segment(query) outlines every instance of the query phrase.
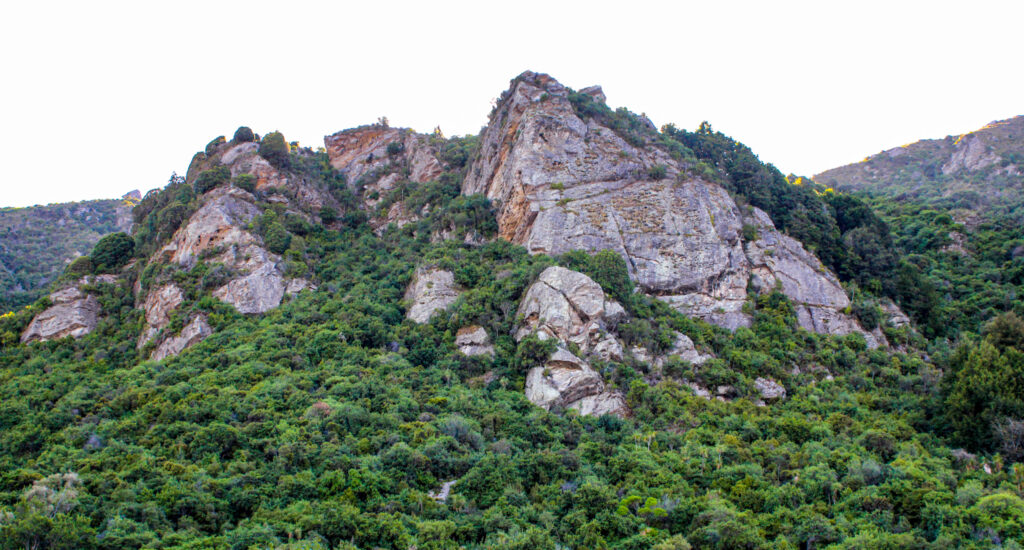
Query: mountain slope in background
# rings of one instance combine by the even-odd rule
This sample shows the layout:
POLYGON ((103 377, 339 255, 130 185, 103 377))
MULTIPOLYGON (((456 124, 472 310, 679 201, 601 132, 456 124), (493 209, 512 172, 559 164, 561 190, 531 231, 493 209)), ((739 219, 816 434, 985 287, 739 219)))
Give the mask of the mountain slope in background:
POLYGON ((137 191, 118 200, 98 200, 15 208, 0 208, 0 311, 7 311, 29 303, 39 297, 42 288, 55 279, 74 258, 88 254, 103 235, 117 231, 127 231, 130 227, 130 212, 138 198, 137 191))
POLYGON ((843 191, 863 191, 926 201, 935 204, 958 208, 982 208, 1000 204, 1020 202, 1024 185, 1024 115, 1005 120, 993 122, 978 130, 962 135, 921 141, 887 150, 867 158, 860 162, 828 170, 815 176, 815 182, 843 191))

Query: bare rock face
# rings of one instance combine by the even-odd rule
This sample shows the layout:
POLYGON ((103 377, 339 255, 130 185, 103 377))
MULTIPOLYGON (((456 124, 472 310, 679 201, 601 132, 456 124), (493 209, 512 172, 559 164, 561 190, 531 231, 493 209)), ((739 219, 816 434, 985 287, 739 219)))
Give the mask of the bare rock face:
POLYGON ((404 298, 411 304, 405 316, 417 323, 426 323, 435 312, 443 310, 456 301, 460 293, 456 288, 453 272, 434 268, 419 268, 405 294, 404 298))
POLYGON ((21 336, 21 342, 45 341, 63 338, 69 336, 77 339, 89 333, 96 328, 101 307, 96 298, 81 291, 79 286, 88 282, 89 278, 84 278, 75 285, 55 292, 49 296, 52 305, 34 318, 21 336))
POLYGON ((544 270, 536 281, 527 291, 521 303, 518 313, 524 320, 516 335, 517 341, 535 332, 542 339, 556 339, 560 346, 542 367, 535 367, 528 372, 525 391, 528 399, 542 408, 575 409, 583 415, 615 414, 621 417, 629 413, 621 392, 606 389, 602 378, 587 361, 576 356, 563 346, 570 342, 576 345, 582 352, 603 360, 622 360, 622 345, 611 331, 616 324, 625 319, 626 313, 620 304, 607 298, 600 286, 586 275, 554 265, 544 270))
MULTIPOLYGON (((364 176, 376 172, 386 171, 393 167, 409 168, 409 181, 420 183, 436 179, 444 171, 429 144, 429 136, 417 134, 408 129, 387 127, 377 124, 343 131, 323 138, 332 167, 346 174, 349 184, 354 185, 364 176)), ((393 173, 382 177, 364 191, 376 191, 380 193, 392 188, 398 180, 398 173, 393 173)))
MULTIPOLYGON (((836 310, 849 304, 835 277, 797 242, 777 232, 767 216, 757 218, 764 226, 758 245, 745 250, 741 232, 745 219, 734 201, 722 187, 687 174, 667 153, 654 145, 635 147, 593 119, 585 121, 576 114, 565 87, 547 75, 528 72, 515 79, 501 100, 481 138, 481 151, 463 184, 463 194, 483 193, 496 204, 500 237, 525 246, 532 253, 560 254, 575 249, 591 251, 614 250, 626 259, 630 274, 642 290, 665 301, 682 312, 732 329, 749 324, 750 320, 741 310, 747 298, 747 285, 755 274, 769 282, 782 281, 784 291, 796 302, 812 310, 829 309, 829 317, 843 319, 843 323, 812 322, 814 310, 802 322, 806 328, 831 332, 854 329, 855 322, 836 310)), ((586 93, 603 102, 603 92, 591 87, 586 93)))
MULTIPOLYGON (((606 298, 600 286, 586 275, 554 265, 544 270, 538 279, 528 290, 520 305, 518 313, 525 320, 515 336, 519 339, 537 331, 541 338, 549 338, 577 344, 584 352, 589 351, 606 339, 606 329, 625 318, 625 310, 617 302, 606 298)), ((604 347, 614 348, 614 344, 604 344, 604 347)))
POLYGON ((179 334, 166 339, 158 345, 151 355, 151 359, 156 360, 160 360, 177 355, 186 349, 202 341, 212 333, 212 330, 204 316, 200 315, 193 318, 191 322, 182 329, 179 334))
POLYGON ((471 325, 473 326, 463 327, 457 332, 455 342, 461 353, 468 356, 484 355, 493 356, 495 351, 486 330, 478 325, 471 325))
POLYGON ((554 408, 575 409, 582 415, 595 415, 612 414, 624 416, 628 411, 621 393, 606 391, 602 378, 589 364, 563 348, 559 348, 542 367, 534 367, 527 374, 525 394, 530 401, 547 410, 554 408))
POLYGON ((151 291, 148 295, 143 306, 145 313, 146 325, 139 339, 137 347, 141 348, 165 326, 170 322, 170 315, 184 299, 183 291, 175 284, 167 284, 151 291))

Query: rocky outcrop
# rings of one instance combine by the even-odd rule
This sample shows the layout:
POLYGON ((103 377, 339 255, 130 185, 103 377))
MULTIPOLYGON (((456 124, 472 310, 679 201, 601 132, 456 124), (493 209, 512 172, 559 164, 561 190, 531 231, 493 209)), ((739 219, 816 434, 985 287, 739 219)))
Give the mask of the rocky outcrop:
MULTIPOLYGON (((554 265, 544 270, 536 282, 527 290, 517 313, 525 320, 516 333, 517 340, 537 331, 542 339, 552 338, 564 342, 574 343, 584 352, 595 349, 610 337, 606 330, 626 318, 626 313, 622 306, 613 300, 607 299, 599 285, 583 274, 554 265)), ((604 348, 615 346, 611 344, 603 344, 604 348)))
POLYGON ((560 267, 548 267, 527 291, 520 305, 518 315, 524 321, 516 333, 517 341, 535 332, 541 340, 553 339, 559 341, 559 347, 543 365, 532 368, 527 374, 525 392, 530 401, 546 409, 574 409, 585 415, 615 414, 621 416, 629 413, 621 392, 606 389, 603 379, 587 362, 566 349, 567 344, 574 344, 581 352, 603 360, 622 360, 622 347, 612 330, 627 314, 620 304, 607 298, 598 284, 583 274, 560 267))
POLYGON ((468 356, 473 356, 482 355, 493 356, 495 351, 487 332, 483 327, 476 325, 460 328, 456 335, 455 344, 461 353, 468 356))
MULTIPOLYGON (((236 144, 228 144, 219 152, 218 163, 230 167, 232 178, 241 174, 252 174, 256 179, 255 190, 262 192, 287 189, 299 207, 312 212, 318 212, 321 207, 328 206, 337 207, 337 202, 325 189, 301 176, 279 170, 258 154, 259 144, 254 142, 236 144)), ((297 155, 312 155, 308 150, 296 150, 297 155)))
POLYGON ((778 286, 793 301, 800 326, 807 330, 825 334, 845 335, 854 332, 863 334, 872 348, 878 345, 873 336, 866 332, 853 317, 843 312, 850 305, 850 301, 836 276, 823 265, 818 258, 806 250, 800 242, 777 231, 770 217, 760 209, 753 208, 743 221, 755 228, 759 238, 747 243, 745 250, 752 267, 752 280, 763 290, 769 290, 778 286))
POLYGON ((404 297, 410 304, 406 314, 407 318, 417 323, 426 323, 435 312, 442 311, 457 300, 460 293, 457 289, 454 280, 454 276, 452 272, 435 268, 419 268, 416 273, 406 292, 404 297))
MULTIPOLYGON (((754 213, 762 229, 758 242, 744 244, 741 234, 745 219, 732 197, 722 187, 691 175, 668 154, 653 144, 636 147, 594 119, 583 120, 575 111, 566 88, 547 75, 526 72, 512 82, 511 88, 504 94, 481 138, 480 153, 463 184, 463 194, 483 193, 496 204, 500 237, 525 246, 532 253, 560 254, 572 250, 614 250, 626 259, 630 274, 642 290, 665 301, 682 312, 733 329, 751 322, 741 310, 747 298, 748 283, 756 276, 764 280, 763 289, 770 290, 774 281, 781 281, 784 292, 807 311, 801 322, 806 328, 828 332, 855 330, 856 322, 838 310, 849 304, 835 277, 797 242, 779 233, 763 213, 754 213)), ((588 94, 603 102, 603 91, 591 87, 588 94)))
MULTIPOLYGON (((429 142, 429 136, 417 134, 408 129, 390 127, 378 124, 343 131, 323 138, 332 167, 344 173, 349 184, 354 186, 362 180, 365 185, 363 195, 382 195, 404 177, 410 181, 420 183, 435 180, 444 171, 429 142)), ((377 204, 375 199, 368 199, 367 205, 377 204)))
POLYGON ((212 333, 212 329, 208 324, 204 315, 198 315, 176 335, 168 338, 159 344, 153 352, 150 358, 153 360, 160 360, 177 355, 186 349, 202 341, 212 333))
POLYGON ((758 392, 764 401, 770 402, 782 399, 786 397, 786 388, 772 378, 757 377, 754 382, 754 387, 758 392))
POLYGON ((202 257, 208 261, 221 263, 238 273, 227 284, 214 290, 213 295, 244 313, 263 313, 279 305, 286 291, 286 281, 279 265, 280 257, 263 248, 261 239, 244 228, 261 212, 252 202, 252 196, 244 190, 230 187, 220 187, 208 193, 205 203, 194 213, 185 226, 177 231, 170 243, 162 249, 162 257, 189 269, 202 257))
POLYGON ((99 302, 95 297, 82 291, 79 287, 92 281, 88 278, 84 278, 76 284, 50 294, 49 298, 52 305, 34 317, 21 336, 21 342, 45 341, 64 338, 69 336, 77 339, 93 331, 97 326, 101 309, 99 302))
POLYGON ((546 410, 559 409, 575 409, 584 415, 595 415, 612 414, 623 416, 628 412, 622 393, 605 391, 604 383, 600 375, 591 368, 589 364, 563 348, 559 348, 542 367, 534 367, 527 374, 525 390, 526 396, 530 401, 546 410))
POLYGON ((166 284, 150 292, 143 305, 146 323, 138 342, 137 347, 141 349, 150 340, 165 326, 170 322, 172 313, 184 299, 183 291, 175 284, 166 284))

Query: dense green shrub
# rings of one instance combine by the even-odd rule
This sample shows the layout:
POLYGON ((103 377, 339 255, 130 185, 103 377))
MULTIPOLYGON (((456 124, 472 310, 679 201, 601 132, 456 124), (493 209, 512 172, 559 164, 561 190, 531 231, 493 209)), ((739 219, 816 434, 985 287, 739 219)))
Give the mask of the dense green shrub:
POLYGON ((88 256, 80 256, 70 263, 67 268, 67 272, 75 276, 79 276, 92 274, 95 269, 92 259, 88 256))
POLYGON ((277 254, 282 254, 287 250, 291 243, 292 237, 291 235, 280 222, 275 221, 269 225, 266 231, 264 239, 268 250, 277 254))
POLYGON ((108 235, 100 239, 90 255, 97 270, 107 272, 116 270, 132 259, 134 251, 134 239, 122 232, 108 235))
POLYGON ((232 141, 238 143, 246 143, 250 142, 255 141, 255 136, 253 132, 249 127, 245 126, 241 126, 234 133, 232 141))
POLYGON ((205 193, 214 188, 228 182, 231 176, 229 167, 224 166, 218 166, 218 167, 201 172, 195 181, 194 186, 196 193, 201 194, 205 193))
POLYGON ((255 176, 247 173, 243 173, 236 176, 233 180, 233 184, 237 187, 251 193, 255 192, 257 180, 255 176))
POLYGON ((282 133, 278 132, 271 132, 263 137, 260 143, 259 150, 259 154, 274 166, 280 169, 288 166, 289 160, 290 148, 282 133))

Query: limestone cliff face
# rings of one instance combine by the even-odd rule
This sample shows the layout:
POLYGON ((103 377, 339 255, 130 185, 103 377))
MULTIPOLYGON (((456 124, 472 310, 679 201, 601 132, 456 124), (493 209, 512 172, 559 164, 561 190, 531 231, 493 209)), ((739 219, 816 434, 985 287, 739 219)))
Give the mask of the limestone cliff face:
POLYGON ((451 271, 433 268, 419 268, 416 273, 405 294, 404 299, 410 303, 406 314, 407 318, 417 323, 426 323, 433 314, 444 310, 458 299, 460 293, 455 284, 454 275, 451 271))
MULTIPOLYGON (((575 249, 591 251, 614 250, 626 259, 630 274, 642 290, 669 303, 682 312, 732 329, 749 324, 749 317, 740 310, 747 297, 748 283, 760 279, 766 292, 777 282, 804 313, 800 323, 807 329, 831 333, 862 332, 854 319, 840 312, 849 302, 836 278, 796 241, 779 233, 763 212, 744 213, 724 188, 691 175, 669 155, 652 143, 637 148, 591 118, 585 122, 575 111, 566 88, 547 75, 527 72, 514 80, 497 107, 481 138, 480 156, 475 160, 463 185, 463 194, 483 193, 496 204, 500 237, 526 246, 531 253, 559 254, 575 249), (752 219, 759 227, 759 240, 744 243, 740 230, 752 219)), ((598 87, 587 90, 599 102, 605 97, 598 87)))

